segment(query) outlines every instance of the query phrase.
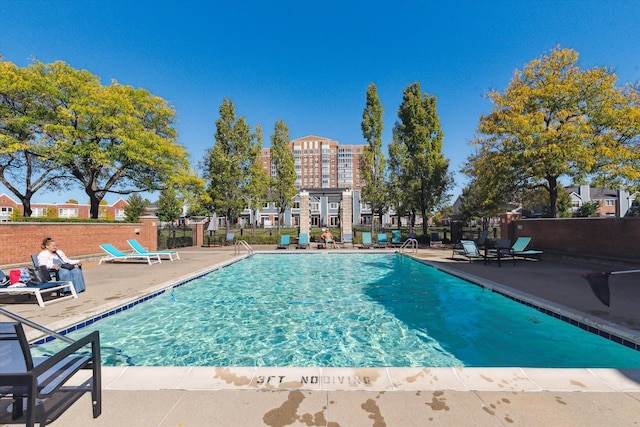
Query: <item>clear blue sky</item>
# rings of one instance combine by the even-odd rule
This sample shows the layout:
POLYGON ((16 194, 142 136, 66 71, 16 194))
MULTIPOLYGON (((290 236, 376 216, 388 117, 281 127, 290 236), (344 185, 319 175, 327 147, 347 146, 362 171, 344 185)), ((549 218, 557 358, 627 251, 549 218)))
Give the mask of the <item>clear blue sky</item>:
MULTIPOLYGON (((289 127, 292 139, 312 134, 332 138, 343 144, 365 144, 360 127, 367 85, 375 82, 385 113, 384 143, 389 142, 405 86, 418 81, 424 92, 435 95, 444 135, 443 151, 456 175, 455 198, 466 181, 458 172, 472 149, 468 141, 473 140, 480 115, 490 112, 491 104, 484 96, 491 89, 504 90, 515 70, 559 45, 579 51, 581 67, 606 66, 613 68, 621 83, 640 80, 640 4, 636 1, 516 1, 357 1, 339 0, 311 1, 277 1, 49 0, 0 0, 0 53, 5 60, 26 67, 34 57, 45 63, 62 60, 79 69, 86 69, 100 77, 104 85, 116 80, 122 84, 142 87, 172 103, 177 112, 179 141, 188 148, 194 167, 202 159, 205 149, 214 145, 215 122, 223 97, 232 99, 238 115, 245 116, 250 126, 263 125, 266 147, 276 120, 283 119, 289 127)), ((71 194, 37 194, 33 201, 62 202, 73 196, 83 203, 89 198, 81 191, 71 194)), ((106 199, 112 203, 118 197, 110 194, 106 199)))

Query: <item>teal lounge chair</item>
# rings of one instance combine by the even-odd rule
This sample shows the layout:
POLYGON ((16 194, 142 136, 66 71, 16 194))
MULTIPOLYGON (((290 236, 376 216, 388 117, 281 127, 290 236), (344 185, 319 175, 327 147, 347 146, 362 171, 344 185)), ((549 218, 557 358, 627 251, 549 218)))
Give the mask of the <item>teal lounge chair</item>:
POLYGON ((180 258, 178 252, 174 251, 160 251, 148 252, 137 240, 133 239, 131 240, 127 240, 127 242, 137 254, 154 256, 152 255, 158 255, 161 257, 165 256, 169 258, 173 262, 175 257, 178 261, 180 258))
POLYGON ((430 247, 442 247, 443 245, 442 240, 438 232, 432 232, 430 236, 430 247))
POLYGON ((532 257, 537 258, 539 261, 543 252, 542 250, 526 249, 531 240, 531 237, 518 237, 517 239, 511 247, 510 252, 513 257, 522 257, 524 260, 528 257, 532 257))
POLYGON ((368 249, 372 247, 372 243, 371 232, 362 232, 362 244, 358 247, 361 249, 368 249))
POLYGON ((388 242, 386 233, 378 233, 377 236, 377 241, 375 245, 376 248, 385 248, 389 246, 389 242, 388 242))
POLYGON ((298 249, 307 249, 309 246, 309 234, 307 233, 300 233, 298 243, 296 247, 298 249))
POLYGON ((392 236, 391 241, 391 246, 394 247, 398 247, 402 245, 401 235, 401 231, 399 230, 392 230, 391 232, 392 236))
POLYGON ((277 249, 288 249, 290 244, 290 235, 281 235, 280 243, 277 247, 277 249))
POLYGON ((352 244, 351 245, 352 248, 354 246, 352 234, 350 233, 344 233, 342 237, 342 239, 341 243, 343 248, 348 244, 352 244))
POLYGON ((468 240, 461 240, 460 244, 463 248, 454 248, 452 255, 452 259, 455 259, 455 256, 458 255, 465 257, 470 263, 474 261, 472 260, 484 259, 483 255, 480 252, 474 241, 468 240))
POLYGON ((104 262, 121 261, 146 261, 150 266, 154 263, 162 263, 159 254, 152 255, 138 254, 126 254, 120 251, 111 244, 101 244, 100 247, 103 251, 107 252, 108 255, 101 258, 99 262, 99 265, 104 262))

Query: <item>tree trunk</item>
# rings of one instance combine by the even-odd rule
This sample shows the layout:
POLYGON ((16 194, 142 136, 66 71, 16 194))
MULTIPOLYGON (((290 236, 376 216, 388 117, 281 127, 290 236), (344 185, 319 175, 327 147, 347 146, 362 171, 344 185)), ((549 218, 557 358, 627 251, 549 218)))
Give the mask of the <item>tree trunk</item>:
POLYGON ((550 204, 550 213, 552 218, 558 218, 558 192, 557 177, 548 177, 549 190, 550 204))

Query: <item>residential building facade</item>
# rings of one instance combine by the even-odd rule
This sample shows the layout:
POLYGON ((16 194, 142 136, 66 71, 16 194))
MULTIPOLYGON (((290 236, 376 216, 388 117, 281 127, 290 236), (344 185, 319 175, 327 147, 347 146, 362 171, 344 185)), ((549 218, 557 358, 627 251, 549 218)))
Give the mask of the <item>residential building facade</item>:
MULTIPOLYGON (((297 177, 295 184, 298 189, 336 188, 357 190, 361 190, 363 183, 360 173, 362 155, 366 145, 341 145, 336 141, 323 137, 310 135, 290 141, 290 148, 294 156, 294 164, 297 177)), ((269 172, 271 176, 275 176, 275 170, 271 163, 270 148, 263 148, 261 155, 262 164, 264 169, 269 172)))
MULTIPOLYGON (((75 218, 84 219, 90 218, 90 204, 62 203, 45 203, 31 202, 32 217, 75 218)), ((111 205, 101 205, 99 209, 99 219, 124 220, 125 216, 124 208, 129 205, 126 200, 121 198, 111 205)), ((8 222, 15 211, 22 211, 22 204, 4 193, 0 195, 0 222, 8 222)))

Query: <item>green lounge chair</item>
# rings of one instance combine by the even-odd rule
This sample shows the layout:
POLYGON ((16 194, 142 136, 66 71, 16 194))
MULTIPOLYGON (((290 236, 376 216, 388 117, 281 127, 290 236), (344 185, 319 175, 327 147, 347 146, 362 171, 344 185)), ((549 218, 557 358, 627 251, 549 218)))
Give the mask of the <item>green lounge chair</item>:
POLYGON ((392 230, 391 232, 392 236, 391 239, 391 243, 390 243, 392 247, 400 247, 403 243, 401 239, 401 231, 399 230, 392 230))
POLYGON ((386 233, 378 233, 377 235, 377 239, 376 243, 374 247, 377 248, 386 248, 390 245, 389 244, 386 233))
POLYGON ((524 260, 528 257, 534 257, 541 261, 542 250, 526 249, 531 240, 531 237, 518 237, 517 239, 511 247, 510 252, 513 257, 522 257, 524 260))

